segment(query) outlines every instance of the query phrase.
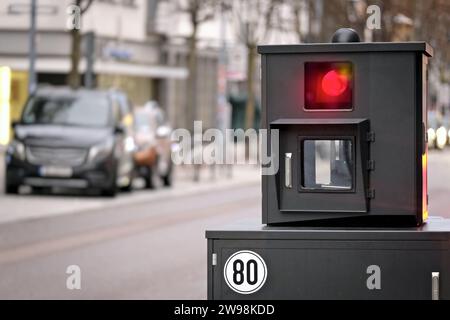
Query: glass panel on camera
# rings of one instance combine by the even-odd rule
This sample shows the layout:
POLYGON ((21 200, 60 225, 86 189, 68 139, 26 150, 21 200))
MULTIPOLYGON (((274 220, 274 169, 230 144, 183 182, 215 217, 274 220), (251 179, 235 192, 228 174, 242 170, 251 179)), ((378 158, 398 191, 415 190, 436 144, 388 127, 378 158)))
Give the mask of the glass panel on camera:
POLYGON ((302 188, 317 190, 351 190, 353 186, 354 161, 352 140, 303 140, 303 171, 302 188))

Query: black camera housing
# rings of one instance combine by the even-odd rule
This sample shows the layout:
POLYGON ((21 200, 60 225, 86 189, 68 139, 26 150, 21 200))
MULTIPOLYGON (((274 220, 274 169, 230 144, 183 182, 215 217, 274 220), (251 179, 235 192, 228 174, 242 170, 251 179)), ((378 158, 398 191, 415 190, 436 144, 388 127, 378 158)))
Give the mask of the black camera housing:
MULTIPOLYGON (((262 128, 269 129, 269 137, 274 129, 279 130, 279 153, 272 156, 278 157, 279 169, 275 175, 262 175, 262 221, 268 225, 367 226, 420 226, 428 216, 427 205, 427 61, 433 54, 432 48, 425 42, 391 43, 346 43, 279 45, 258 46, 258 51, 262 56, 261 64, 262 92, 262 128)), ((270 151, 270 138, 267 145, 270 151)))

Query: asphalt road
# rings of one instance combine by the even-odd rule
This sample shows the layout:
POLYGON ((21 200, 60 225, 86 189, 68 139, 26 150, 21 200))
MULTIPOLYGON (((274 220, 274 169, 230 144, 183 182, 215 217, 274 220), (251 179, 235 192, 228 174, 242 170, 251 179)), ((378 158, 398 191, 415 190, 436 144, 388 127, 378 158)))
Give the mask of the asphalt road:
POLYGON ((430 215, 435 215, 450 218, 450 147, 447 147, 444 151, 432 150, 429 154, 428 178, 429 192, 429 211, 430 215))
MULTIPOLYGON (((206 241, 204 237, 204 230, 239 220, 249 219, 260 223, 260 188, 257 181, 233 186, 224 184, 220 187, 199 189, 189 193, 167 191, 165 196, 147 198, 138 192, 136 196, 123 196, 106 206, 98 204, 95 199, 86 198, 86 202, 93 201, 95 205, 89 205, 75 204, 75 211, 60 215, 54 214, 38 216, 18 221, 8 220, 0 224, 0 298, 71 299, 206 299, 206 241), (66 286, 68 265, 78 265, 81 269, 81 290, 68 290, 66 286)), ((434 151, 430 153, 429 163, 430 214, 450 217, 450 148, 442 152, 434 151)), ((40 212, 55 210, 52 204, 62 202, 71 207, 70 197, 47 196, 36 199, 30 196, 19 196, 14 199, 0 196, 0 212, 20 209, 24 202, 31 201, 29 206, 38 204, 40 212)))
POLYGON ((116 207, 16 223, 0 225, 0 298, 51 298, 72 299, 76 298, 91 299, 206 299, 206 241, 203 234, 207 227, 213 227, 238 219, 258 219, 260 210, 259 185, 252 185, 187 196, 181 196, 176 199, 156 201, 132 205, 128 204, 116 207), (66 268, 70 265, 78 265, 81 269, 81 290, 68 290, 66 286, 66 268))

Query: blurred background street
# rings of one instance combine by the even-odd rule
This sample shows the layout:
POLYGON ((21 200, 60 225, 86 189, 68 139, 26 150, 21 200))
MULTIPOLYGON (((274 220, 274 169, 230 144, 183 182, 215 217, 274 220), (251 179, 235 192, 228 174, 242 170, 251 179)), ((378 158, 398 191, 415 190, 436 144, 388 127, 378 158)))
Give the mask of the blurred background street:
MULTIPOLYGON (((365 42, 402 41, 427 41, 433 46, 435 55, 428 63, 428 182, 430 215, 450 217, 450 3, 445 0, 77 0, 2 0, 0 4, 0 299, 26 298, 97 299, 206 299, 206 229, 246 220, 261 222, 261 180, 259 164, 233 165, 175 165, 171 156, 179 151, 181 142, 173 138, 177 128, 193 134, 194 121, 201 121, 203 132, 215 128, 222 132, 228 129, 260 129, 261 113, 260 59, 257 53, 257 45, 329 42, 331 35, 340 27, 353 27, 365 42), (68 290, 66 268, 71 265, 80 266, 82 274, 82 290, 68 290), (371 4, 380 9, 380 27, 370 28, 366 22, 376 11, 370 9, 371 4)), ((230 138, 231 145, 245 153, 249 147, 230 138)), ((196 158, 195 149, 190 148, 187 157, 196 158)), ((404 143, 394 138, 387 143, 404 143)))

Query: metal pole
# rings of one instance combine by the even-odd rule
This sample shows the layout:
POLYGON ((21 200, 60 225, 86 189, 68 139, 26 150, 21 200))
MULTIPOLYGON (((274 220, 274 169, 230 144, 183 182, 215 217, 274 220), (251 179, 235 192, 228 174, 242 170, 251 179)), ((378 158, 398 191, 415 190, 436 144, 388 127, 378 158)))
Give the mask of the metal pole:
POLYGON ((219 37, 220 41, 220 48, 218 64, 218 105, 216 120, 216 124, 218 129, 225 131, 226 124, 225 117, 226 109, 225 111, 227 101, 226 100, 227 73, 227 59, 226 36, 226 23, 224 10, 225 10, 223 2, 221 6, 220 17, 220 33, 219 37))
MULTIPOLYGON (((226 129, 230 129, 230 123, 231 111, 227 99, 227 81, 228 61, 226 39, 227 29, 225 11, 226 10, 224 1, 221 3, 220 20, 220 51, 218 65, 219 63, 218 72, 218 95, 217 114, 216 119, 217 127, 224 134, 225 140, 225 145, 221 148, 223 160, 227 159, 228 146, 232 145, 231 142, 226 134, 226 129)), ((225 165, 224 169, 227 177, 231 179, 232 173, 232 165, 225 165)), ((234 145, 231 147, 234 148, 234 145)))
POLYGON ((93 72, 94 62, 95 41, 95 37, 94 32, 89 32, 84 35, 85 50, 86 64, 86 68, 84 76, 85 87, 91 90, 94 86, 94 70, 93 72))
POLYGON ((35 68, 36 52, 36 27, 37 5, 37 0, 31 0, 30 22, 29 39, 29 79, 28 90, 29 94, 33 92, 36 88, 36 72, 35 68))

